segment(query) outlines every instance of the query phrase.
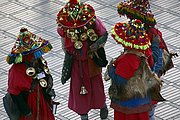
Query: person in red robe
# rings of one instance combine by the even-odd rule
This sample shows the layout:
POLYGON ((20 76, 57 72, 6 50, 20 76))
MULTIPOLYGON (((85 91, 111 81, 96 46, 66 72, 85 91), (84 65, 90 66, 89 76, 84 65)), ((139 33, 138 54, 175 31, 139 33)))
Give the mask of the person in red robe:
POLYGON ((13 64, 9 70, 8 77, 8 90, 7 90, 11 97, 13 101, 17 106, 19 111, 20 111, 20 115, 18 120, 55 120, 54 116, 52 112, 52 97, 55 97, 55 94, 52 88, 53 84, 53 80, 48 68, 47 63, 43 57, 41 56, 45 53, 46 53, 52 49, 52 48, 51 44, 47 41, 39 37, 27 30, 27 28, 21 28, 17 39, 11 52, 12 53, 7 56, 7 63, 9 64, 13 64))
MULTIPOLYGON (((144 29, 144 26, 140 20, 134 19, 136 20, 131 20, 127 22, 123 23, 120 22, 115 24, 115 25, 112 29, 112 36, 118 44, 122 44, 122 46, 126 49, 124 53, 117 58, 108 68, 108 72, 112 82, 109 89, 109 93, 111 100, 111 106, 114 110, 114 120, 149 120, 149 116, 148 112, 153 108, 151 103, 152 99, 152 90, 158 97, 161 83, 161 81, 156 74, 152 73, 148 62, 149 62, 146 56, 148 48, 150 50, 150 40, 147 34, 144 29), (153 80, 150 84, 149 81, 148 83, 149 79, 153 80)), ((159 97, 155 99, 161 99, 160 95, 159 97)))
MULTIPOLYGON (((118 12, 120 16, 123 15, 132 20, 133 19, 137 19, 141 20, 144 24, 144 27, 149 37, 152 45, 150 50, 152 54, 151 55, 149 53, 148 57, 150 55, 150 60, 151 58, 153 62, 152 62, 153 64, 150 63, 150 67, 151 67, 153 72, 154 72, 160 77, 166 73, 166 71, 167 71, 174 67, 172 60, 173 55, 174 56, 178 56, 177 53, 170 53, 164 40, 163 39, 161 31, 156 28, 157 23, 155 18, 151 10, 149 1, 147 0, 127 0, 129 1, 120 2, 117 7, 118 8, 118 12), (157 40, 153 41, 154 36, 157 40), (152 42, 156 42, 156 44, 153 44, 152 42), (164 59, 165 58, 167 59, 164 59)), ((154 106, 154 109, 149 113, 150 119, 151 120, 155 120, 154 114, 155 108, 154 106)), ((152 103, 153 103, 155 107, 158 101, 154 101, 153 99, 152 103)))
POLYGON ((100 19, 95 15, 95 11, 92 6, 88 4, 82 3, 76 0, 70 0, 59 12, 57 15, 57 21, 58 25, 57 30, 58 33, 61 37, 63 46, 62 47, 65 52, 65 59, 69 54, 73 56, 73 62, 70 62, 63 66, 64 70, 71 64, 70 70, 66 70, 72 72, 65 74, 62 70, 62 76, 61 81, 64 85, 68 79, 63 79, 68 77, 64 77, 68 74, 70 74, 71 81, 70 82, 70 89, 69 96, 68 107, 75 112, 80 115, 82 120, 88 120, 88 112, 92 109, 100 109, 100 117, 103 119, 107 118, 108 114, 108 110, 105 102, 106 98, 104 91, 104 87, 102 77, 102 67, 106 66, 108 62, 105 55, 104 44, 106 43, 108 35, 106 29, 100 19))

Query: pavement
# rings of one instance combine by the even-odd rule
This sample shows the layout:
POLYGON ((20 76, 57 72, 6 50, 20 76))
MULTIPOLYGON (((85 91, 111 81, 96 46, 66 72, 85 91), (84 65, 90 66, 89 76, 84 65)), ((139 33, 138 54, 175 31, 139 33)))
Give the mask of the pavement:
MULTIPOLYGON (((57 96, 55 100, 61 102, 57 110, 57 114, 55 114, 56 120, 80 120, 79 115, 67 108, 68 101, 69 87, 69 82, 64 85, 62 85, 60 81, 62 65, 63 64, 64 54, 61 47, 61 42, 59 37, 56 31, 57 24, 56 23, 56 15, 61 8, 66 4, 66 0, 0 0, 0 99, 0 120, 9 120, 9 119, 3 107, 2 98, 6 92, 7 88, 7 80, 8 70, 11 65, 6 64, 6 56, 9 54, 18 34, 21 27, 27 27, 29 30, 45 39, 49 40, 53 46, 53 50, 51 52, 44 56, 46 59, 54 80, 54 88, 56 92, 57 96)), ((180 0, 150 0, 152 11, 154 14, 158 24, 158 29, 163 32, 163 37, 168 47, 171 52, 177 52, 180 56, 180 0)), ((162 78, 164 82, 161 93, 166 100, 167 101, 159 103, 157 107, 155 112, 156 120, 180 120, 180 57, 178 57, 173 59, 174 64, 174 68, 168 71, 162 78)), ((128 20, 124 17, 120 18, 119 17, 116 10, 117 3, 123 0, 82 0, 82 1, 90 4, 94 7, 96 11, 96 15, 100 17, 104 23, 109 32, 111 28, 116 22, 128 20)), ((107 55, 108 60, 115 57, 119 55, 123 48, 114 41, 110 35, 109 36, 105 48, 107 55)), ((113 120, 113 110, 109 107, 110 101, 108 94, 108 88, 110 85, 110 81, 104 82, 105 90, 109 112, 108 120, 113 120)), ((89 120, 100 120, 99 112, 98 108, 89 112, 89 120)), ((105 71, 105 68, 103 68, 103 75, 105 71)))

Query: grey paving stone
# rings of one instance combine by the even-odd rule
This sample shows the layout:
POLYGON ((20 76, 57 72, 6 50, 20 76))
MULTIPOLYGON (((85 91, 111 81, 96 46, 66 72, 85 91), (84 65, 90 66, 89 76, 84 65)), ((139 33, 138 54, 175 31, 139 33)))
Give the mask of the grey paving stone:
POLYGON ((22 11, 17 13, 18 14, 13 14, 13 16, 24 21, 32 21, 30 20, 38 18, 43 17, 43 15, 32 10, 25 10, 27 9, 23 10, 22 11))
POLYGON ((19 2, 28 6, 35 6, 39 4, 40 6, 42 2, 42 4, 49 1, 47 0, 18 0, 19 2))
POLYGON ((0 19, 0 22, 1 30, 8 30, 10 28, 19 24, 19 22, 9 18, 2 18, 4 19, 0 19))
POLYGON ((1 12, 3 12, 7 14, 11 14, 21 10, 25 9, 25 8, 17 4, 11 2, 7 2, 7 4, 5 4, 2 6, 1 7, 1 12))
POLYGON ((168 14, 168 10, 167 12, 164 12, 160 14, 156 15, 156 20, 157 18, 158 23, 164 24, 178 18, 180 18, 176 16, 169 13, 168 14))
POLYGON ((100 8, 104 7, 104 6, 95 2, 91 0, 84 2, 88 4, 89 4, 96 10, 100 9, 100 8))
POLYGON ((118 17, 116 10, 114 10, 110 8, 107 7, 96 11, 96 15, 99 16, 104 19, 107 18, 111 18, 109 17, 113 16, 117 15, 118 17))
POLYGON ((57 13, 60 9, 61 7, 62 9, 63 5, 60 5, 50 1, 51 2, 48 2, 39 6, 38 6, 35 8, 45 13, 52 14, 53 13, 57 13))

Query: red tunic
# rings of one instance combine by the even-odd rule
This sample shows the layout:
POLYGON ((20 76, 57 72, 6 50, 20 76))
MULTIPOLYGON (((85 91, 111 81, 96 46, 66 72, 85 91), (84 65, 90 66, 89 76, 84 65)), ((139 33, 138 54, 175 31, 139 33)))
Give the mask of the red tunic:
MULTIPOLYGON (((132 54, 126 54, 122 56, 117 59, 114 63, 114 64, 116 67, 116 74, 128 80, 133 76, 135 71, 138 69, 140 62, 140 60, 136 55, 132 54)), ((148 111, 146 112, 131 114, 127 114, 120 112, 115 109, 114 110, 114 120, 149 120, 148 111)))
MULTIPOLYGON (((71 75, 70 89, 69 96, 68 107, 72 110, 79 114, 87 114, 90 110, 91 109, 98 109, 102 108, 105 102, 106 96, 105 98, 104 87, 101 72, 101 68, 98 67, 95 63, 88 55, 89 46, 88 45, 87 40, 82 42, 83 44, 83 46, 80 52, 81 56, 80 58, 79 55, 76 55, 73 63, 71 75), (80 89, 82 84, 82 80, 80 77, 80 71, 79 60, 80 60, 82 67, 82 73, 83 77, 84 85, 88 92, 88 94, 84 95, 80 95, 80 89)), ((65 47, 65 51, 66 49, 69 53, 73 53, 75 51, 74 44, 70 39, 66 37, 65 33, 60 29, 58 27, 57 31, 60 36, 64 39, 65 47)), ((97 18, 96 22, 95 31, 98 36, 99 36, 103 35, 106 31, 105 27, 103 25, 99 19, 97 18)))
POLYGON ((116 111, 114 111, 114 120, 149 120, 149 117, 148 112, 133 114, 129 114, 129 115, 116 111))
POLYGON ((151 41, 153 36, 153 35, 157 35, 157 33, 160 37, 160 41, 159 48, 160 48, 164 49, 165 47, 164 43, 163 42, 164 40, 162 38, 162 34, 158 29, 154 28, 150 28, 148 32, 148 34, 151 41))
MULTIPOLYGON (((12 94, 17 95, 21 92, 30 90, 31 87, 32 77, 30 77, 26 75, 26 71, 27 67, 26 68, 25 64, 13 64, 9 71, 8 78, 8 92, 12 94)), ((41 87, 40 88, 40 101, 39 105, 40 107, 39 116, 39 120, 55 120, 55 119, 52 113, 48 104, 43 95, 41 87)), ((37 112, 37 88, 35 88, 34 92, 29 93, 28 98, 28 102, 27 100, 28 105, 30 108, 32 115, 32 120, 36 120, 37 112)), ((24 118, 26 117, 22 115, 19 120, 27 120, 27 118, 24 118)))

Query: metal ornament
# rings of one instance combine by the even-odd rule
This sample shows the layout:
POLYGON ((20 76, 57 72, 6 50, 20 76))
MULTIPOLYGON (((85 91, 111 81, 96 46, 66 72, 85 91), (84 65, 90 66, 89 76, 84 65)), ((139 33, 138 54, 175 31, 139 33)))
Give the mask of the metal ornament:
POLYGON ((83 95, 87 94, 88 92, 83 84, 81 87, 80 94, 83 95))
POLYGON ((88 37, 86 33, 82 33, 80 36, 80 40, 82 41, 86 41, 88 37))
POLYGON ((67 32, 67 36, 68 38, 72 38, 75 34, 75 30, 73 29, 68 29, 67 32))
POLYGON ((77 41, 74 43, 74 47, 77 49, 81 49, 83 45, 81 41, 77 41))
POLYGON ((98 38, 98 36, 93 29, 89 29, 87 32, 87 34, 91 41, 96 41, 98 38))
POLYGON ((46 66, 43 67, 45 73, 48 74, 50 74, 49 68, 46 66))
POLYGON ((42 57, 40 58, 43 65, 47 66, 47 61, 43 58, 42 57))
POLYGON ((78 36, 79 35, 75 34, 71 37, 71 41, 74 42, 76 42, 78 40, 78 36))
POLYGON ((35 68, 31 67, 29 67, 26 69, 26 73, 28 76, 32 76, 35 75, 36 71, 35 72, 35 68))
POLYGON ((98 38, 97 34, 94 33, 91 37, 90 35, 90 40, 92 41, 96 41, 98 38))
POLYGON ((47 81, 44 79, 40 79, 39 82, 42 88, 43 87, 47 87, 47 81))
POLYGON ((87 34, 90 38, 91 35, 95 33, 96 32, 92 29, 88 29, 87 32, 87 34))

